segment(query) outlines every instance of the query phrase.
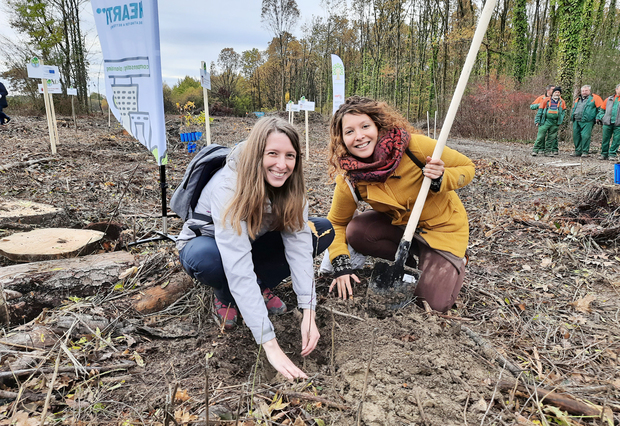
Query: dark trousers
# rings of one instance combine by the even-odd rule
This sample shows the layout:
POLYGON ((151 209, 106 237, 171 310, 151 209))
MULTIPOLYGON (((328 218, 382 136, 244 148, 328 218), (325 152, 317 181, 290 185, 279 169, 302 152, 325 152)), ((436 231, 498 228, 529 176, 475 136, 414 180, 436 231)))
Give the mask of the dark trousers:
MULTIPOLYGON (((214 293, 222 303, 229 304, 234 302, 223 267, 220 253, 214 238, 206 236, 200 236, 189 241, 179 254, 181 264, 189 275, 203 284, 214 288, 214 293)), ((258 277, 261 289, 274 288, 283 280, 291 275, 290 269, 286 260, 283 242, 280 231, 272 231, 265 234, 255 240, 252 245, 252 257, 254 265, 254 271, 258 277)), ((312 234, 313 250, 313 258, 328 248, 334 237, 333 227, 327 219, 319 218, 309 218, 317 232, 312 234)))
POLYGON ((3 112, 3 108, 1 106, 0 109, 0 125, 3 125, 5 122, 10 120, 10 117, 3 112))
MULTIPOLYGON (((414 294, 421 300, 426 300, 432 309, 442 312, 446 311, 452 307, 462 286, 465 273, 465 261, 451 253, 431 248, 419 235, 415 235, 410 249, 410 257, 406 263, 410 266, 415 266, 415 260, 411 255, 416 255, 419 260, 418 267, 422 273, 414 294)), ((393 260, 404 232, 404 228, 392 225, 390 216, 370 209, 351 220, 346 230, 347 242, 357 251, 363 254, 388 260, 393 260)))

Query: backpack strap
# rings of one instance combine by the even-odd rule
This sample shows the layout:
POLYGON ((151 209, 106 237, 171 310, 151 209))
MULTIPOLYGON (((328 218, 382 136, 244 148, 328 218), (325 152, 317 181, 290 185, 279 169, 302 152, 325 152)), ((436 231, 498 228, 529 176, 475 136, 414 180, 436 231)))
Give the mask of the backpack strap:
POLYGON ((421 169, 425 168, 425 164, 424 164, 412 153, 408 147, 407 147, 405 153, 406 151, 407 156, 421 169))
POLYGON ((362 198, 360 193, 357 187, 345 176, 344 180, 347 184, 352 194, 353 198, 357 205, 359 205, 359 203, 362 198))

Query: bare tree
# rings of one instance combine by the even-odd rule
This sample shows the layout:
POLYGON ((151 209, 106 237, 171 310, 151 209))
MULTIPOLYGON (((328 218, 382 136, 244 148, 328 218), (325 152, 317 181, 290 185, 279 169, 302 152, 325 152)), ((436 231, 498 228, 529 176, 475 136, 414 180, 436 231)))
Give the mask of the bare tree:
POLYGON ((287 44, 284 39, 286 35, 296 23, 300 16, 299 8, 295 0, 263 0, 262 4, 261 19, 266 28, 270 30, 279 41, 278 47, 281 72, 281 92, 280 109, 284 109, 285 95, 285 73, 287 44))

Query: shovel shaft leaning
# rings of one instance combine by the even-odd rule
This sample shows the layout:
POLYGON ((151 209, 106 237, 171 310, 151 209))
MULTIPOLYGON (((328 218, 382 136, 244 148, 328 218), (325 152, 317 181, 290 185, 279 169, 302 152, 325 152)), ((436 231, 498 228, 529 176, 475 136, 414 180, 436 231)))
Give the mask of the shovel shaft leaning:
MULTIPOLYGON (((432 157, 433 160, 440 159, 444 148, 464 92, 480 46, 487 29, 490 20, 497 0, 487 0, 482 12, 461 74, 448 110, 435 148, 432 157)), ((400 252, 404 249, 402 241, 406 241, 411 242, 415 230, 418 224, 421 213, 427 197, 431 182, 431 178, 425 177, 422 184, 404 233, 396 257, 397 261, 401 257, 406 259, 408 252, 408 244, 407 251, 404 255, 400 252)))

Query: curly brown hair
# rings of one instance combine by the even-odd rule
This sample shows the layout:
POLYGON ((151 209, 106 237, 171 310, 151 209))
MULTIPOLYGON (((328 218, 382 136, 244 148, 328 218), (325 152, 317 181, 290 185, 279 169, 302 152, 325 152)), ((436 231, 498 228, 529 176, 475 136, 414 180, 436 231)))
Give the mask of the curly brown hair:
POLYGON ((406 130, 410 134, 418 133, 409 122, 400 113, 383 101, 377 101, 369 98, 357 96, 350 96, 339 108, 334 114, 330 121, 330 136, 328 166, 329 176, 333 180, 337 174, 343 173, 340 164, 339 159, 349 154, 343 139, 342 128, 342 123, 343 117, 347 114, 361 115, 366 114, 372 119, 378 129, 379 135, 379 139, 383 136, 390 130, 394 128, 401 128, 406 130))

